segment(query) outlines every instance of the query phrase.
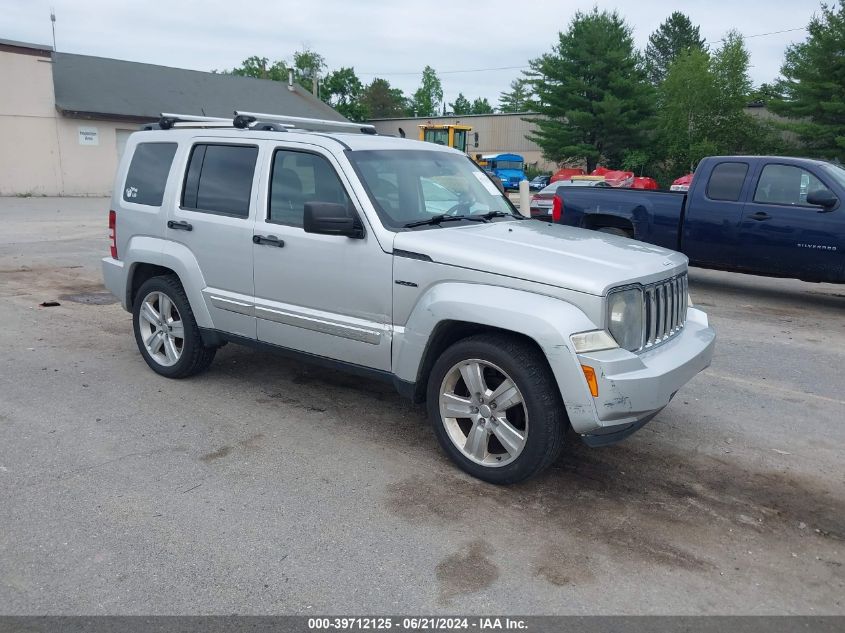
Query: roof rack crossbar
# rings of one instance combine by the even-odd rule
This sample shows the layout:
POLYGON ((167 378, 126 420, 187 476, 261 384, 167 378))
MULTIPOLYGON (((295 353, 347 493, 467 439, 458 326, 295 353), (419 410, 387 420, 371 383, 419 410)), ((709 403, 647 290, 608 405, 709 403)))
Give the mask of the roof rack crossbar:
POLYGON ((235 111, 233 123, 235 127, 244 128, 257 121, 289 124, 298 129, 309 130, 355 130, 367 134, 376 134, 375 126, 368 124, 322 119, 239 111, 235 111))
MULTIPOLYGON (((191 127, 218 127, 231 126, 232 122, 230 119, 221 117, 210 117, 204 116, 169 113, 162 113, 159 122, 160 129, 169 129, 180 123, 192 124, 191 127)), ((188 126, 179 126, 183 128, 188 126)))

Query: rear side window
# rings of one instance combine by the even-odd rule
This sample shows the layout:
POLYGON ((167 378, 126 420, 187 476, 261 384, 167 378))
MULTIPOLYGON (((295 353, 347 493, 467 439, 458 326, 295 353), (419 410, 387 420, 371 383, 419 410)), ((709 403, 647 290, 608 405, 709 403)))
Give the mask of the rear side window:
POLYGON ((198 144, 193 147, 189 161, 182 198, 182 207, 193 210, 239 217, 248 217, 254 171, 259 148, 251 146, 198 144))
POLYGON ((123 192, 123 199, 129 202, 157 207, 161 206, 169 172, 177 147, 177 143, 141 143, 136 146, 128 171, 123 192))
POLYGON ((277 150, 274 155, 270 187, 268 221, 298 227, 303 227, 304 205, 308 202, 330 202, 344 205, 349 213, 352 214, 352 204, 334 169, 326 159, 318 155, 286 150, 277 150))
POLYGON ((737 162, 724 162, 717 165, 712 172, 707 187, 707 197, 713 200, 738 201, 740 197, 741 192, 748 170, 748 164, 737 162))

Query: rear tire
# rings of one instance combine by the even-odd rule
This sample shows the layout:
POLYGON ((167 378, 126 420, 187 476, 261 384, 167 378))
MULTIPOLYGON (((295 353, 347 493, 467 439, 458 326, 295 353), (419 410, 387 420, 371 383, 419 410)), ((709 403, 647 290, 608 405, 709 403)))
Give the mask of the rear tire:
POLYGON ((185 378, 205 371, 213 361, 217 348, 205 346, 185 292, 178 278, 174 274, 150 278, 139 289, 133 302, 133 328, 137 345, 144 360, 153 371, 168 378, 185 378))
POLYGON ((471 475, 494 484, 512 484, 534 476, 555 462, 561 452, 568 423, 560 393, 544 356, 535 346, 517 336, 497 334, 482 334, 463 339, 447 349, 434 364, 428 380, 427 395, 428 415, 441 446, 457 465, 471 475))
POLYGON ((633 238, 633 233, 625 229, 620 228, 616 227, 602 227, 596 230, 604 233, 621 236, 622 237, 633 238))

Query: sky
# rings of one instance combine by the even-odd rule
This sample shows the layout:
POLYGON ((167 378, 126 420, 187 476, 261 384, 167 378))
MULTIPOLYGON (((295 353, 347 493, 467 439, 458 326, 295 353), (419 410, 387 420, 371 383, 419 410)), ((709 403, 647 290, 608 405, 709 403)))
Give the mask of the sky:
POLYGON ((443 84, 445 101, 452 102, 460 91, 469 98, 486 97, 495 107, 500 94, 531 60, 550 50, 577 10, 617 9, 632 28, 637 47, 644 48, 650 33, 675 9, 686 13, 714 48, 730 27, 745 35, 751 59, 750 75, 755 85, 777 78, 786 47, 807 37, 804 28, 820 6, 816 0, 661 0, 521 0, 464 0, 413 2, 402 0, 250 0, 233 1, 211 0, 148 0, 142 3, 113 0, 0 0, 0 38, 43 44, 52 43, 50 9, 56 9, 56 46, 59 51, 107 57, 199 70, 229 69, 251 55, 291 61, 294 51, 307 47, 324 55, 329 70, 351 65, 364 83, 379 75, 409 94, 419 86, 421 71, 427 64, 435 68, 443 84))

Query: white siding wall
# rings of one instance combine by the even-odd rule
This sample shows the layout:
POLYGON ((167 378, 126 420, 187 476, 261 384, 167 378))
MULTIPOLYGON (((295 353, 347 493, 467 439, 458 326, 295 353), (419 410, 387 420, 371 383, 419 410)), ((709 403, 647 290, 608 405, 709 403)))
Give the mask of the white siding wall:
POLYGON ((49 58, 1 50, 0 56, 0 195, 110 195, 119 154, 129 133, 135 128, 134 124, 100 120, 82 120, 60 116, 55 107, 51 62, 49 58), (79 127, 96 128, 98 145, 80 145, 79 127))

